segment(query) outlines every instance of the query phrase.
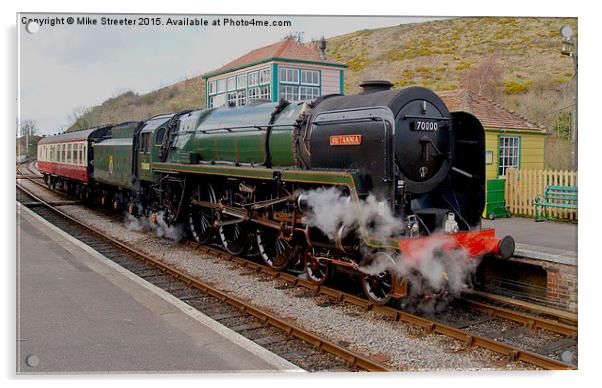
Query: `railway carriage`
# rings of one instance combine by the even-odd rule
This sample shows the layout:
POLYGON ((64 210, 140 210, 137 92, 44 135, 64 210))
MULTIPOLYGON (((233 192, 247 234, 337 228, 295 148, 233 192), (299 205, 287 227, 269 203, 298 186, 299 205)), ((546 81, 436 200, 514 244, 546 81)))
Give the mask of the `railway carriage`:
POLYGON ((329 95, 301 102, 255 100, 245 106, 202 109, 153 117, 145 122, 119 124, 96 143, 94 170, 90 176, 101 199, 110 197, 114 207, 155 217, 160 212, 168 224, 184 222, 189 226, 191 237, 203 244, 219 244, 233 255, 259 255, 267 265, 277 269, 294 268, 304 270, 310 280, 321 285, 337 271, 345 271, 358 276, 369 299, 380 305, 408 294, 408 283, 390 269, 370 274, 358 270, 378 261, 393 263, 397 257, 406 260, 435 241, 445 241, 436 248, 441 254, 462 250, 475 257, 487 254, 512 255, 514 248, 513 238, 496 239, 494 230, 480 230, 480 218, 484 205, 484 130, 477 118, 465 112, 450 112, 440 98, 430 90, 418 87, 396 90, 386 80, 362 83, 363 92, 353 96, 329 95), (333 209, 321 208, 315 199, 326 192, 333 194, 340 213, 329 215, 333 209), (311 221, 312 216, 327 217, 328 227, 311 221), (379 227, 385 220, 390 220, 387 228, 379 227))
POLYGON ((38 144, 38 167, 48 185, 53 187, 60 186, 73 194, 82 195, 89 184, 93 182, 94 143, 102 139, 111 128, 111 124, 94 128, 78 131, 65 133, 60 135, 42 138, 38 144))

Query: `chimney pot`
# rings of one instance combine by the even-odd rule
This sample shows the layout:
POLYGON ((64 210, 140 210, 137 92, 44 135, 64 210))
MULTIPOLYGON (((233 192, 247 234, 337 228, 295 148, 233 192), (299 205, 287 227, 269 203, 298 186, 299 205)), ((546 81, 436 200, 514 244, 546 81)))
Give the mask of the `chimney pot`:
POLYGON ((385 80, 366 80, 368 81, 363 81, 360 85, 363 91, 359 94, 368 94, 376 92, 385 91, 390 90, 393 86, 392 82, 385 80))
POLYGON ((320 55, 321 59, 325 59, 325 58, 326 40, 325 40, 324 36, 322 36, 319 42, 320 55))

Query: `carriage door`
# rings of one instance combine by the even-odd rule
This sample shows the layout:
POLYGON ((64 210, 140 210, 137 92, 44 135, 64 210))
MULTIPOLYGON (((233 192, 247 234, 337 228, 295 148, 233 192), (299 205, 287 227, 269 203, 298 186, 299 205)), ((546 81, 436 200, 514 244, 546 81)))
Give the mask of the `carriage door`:
POLYGON ((138 167, 139 177, 145 180, 149 180, 152 178, 151 169, 151 132, 145 132, 140 134, 140 137, 137 145, 138 149, 138 167))

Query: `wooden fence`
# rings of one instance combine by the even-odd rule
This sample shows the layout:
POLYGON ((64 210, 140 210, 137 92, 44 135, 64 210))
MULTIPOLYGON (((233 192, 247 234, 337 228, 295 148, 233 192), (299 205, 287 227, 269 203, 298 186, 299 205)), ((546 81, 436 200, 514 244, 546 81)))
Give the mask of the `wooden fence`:
MULTIPOLYGON (((577 172, 573 171, 535 170, 522 169, 518 170, 510 168, 506 173, 505 193, 506 205, 512 213, 516 215, 534 217, 535 215, 534 200, 537 195, 544 195, 545 186, 550 185, 571 186, 578 187, 577 172)), ((548 215, 553 218, 572 220, 577 220, 577 211, 570 209, 562 209, 548 208, 548 215)))

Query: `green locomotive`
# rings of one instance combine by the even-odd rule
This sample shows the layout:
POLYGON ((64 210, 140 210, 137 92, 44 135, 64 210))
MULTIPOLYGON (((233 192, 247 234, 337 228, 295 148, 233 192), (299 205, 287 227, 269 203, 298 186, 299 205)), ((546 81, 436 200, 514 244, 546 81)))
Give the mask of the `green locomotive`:
POLYGON ((332 275, 334 268, 360 275, 365 294, 375 303, 382 304, 407 294, 407 285, 390 268, 374 274, 357 272, 377 259, 394 262, 394 256, 409 256, 442 234, 447 238, 442 250, 465 250, 472 256, 494 253, 507 257, 513 253, 514 243, 511 238, 497 239, 493 230, 480 230, 480 218, 484 205, 484 129, 475 116, 461 112, 449 112, 442 100, 432 91, 422 88, 390 90, 391 84, 382 80, 362 83, 363 92, 352 96, 328 95, 312 101, 292 102, 282 100, 277 103, 257 100, 245 106, 194 110, 157 116, 144 121, 119 124, 93 144, 94 158, 89 181, 81 191, 90 197, 137 215, 161 216, 169 225, 185 221, 193 238, 202 244, 217 243, 233 255, 258 255, 272 268, 301 267, 310 279, 320 285, 332 275), (337 205, 343 204, 337 213, 315 202, 320 194, 329 193, 337 205), (319 222, 312 222, 312 216, 334 224, 327 228, 319 222), (388 228, 379 227, 386 219, 388 228))

